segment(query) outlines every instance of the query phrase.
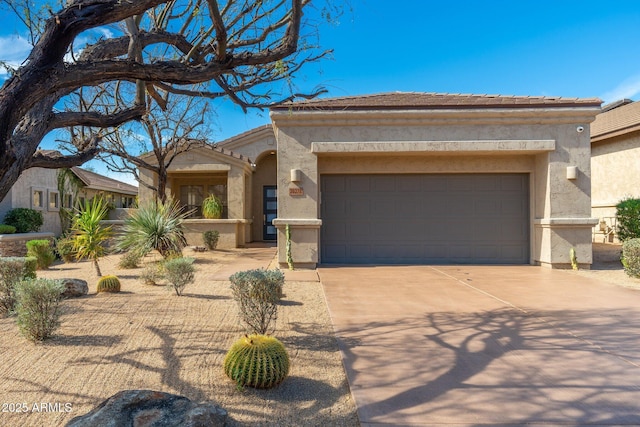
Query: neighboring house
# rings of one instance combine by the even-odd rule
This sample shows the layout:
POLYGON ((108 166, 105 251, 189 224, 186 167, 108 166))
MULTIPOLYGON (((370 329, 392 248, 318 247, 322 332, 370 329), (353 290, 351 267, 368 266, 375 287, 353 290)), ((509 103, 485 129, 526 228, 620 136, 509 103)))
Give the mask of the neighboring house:
POLYGON ((32 168, 25 170, 6 196, 0 203, 0 222, 8 211, 14 208, 31 208, 41 211, 43 215, 43 225, 39 231, 52 232, 57 236, 62 232, 59 212, 61 207, 68 208, 75 207, 77 202, 83 202, 92 198, 97 194, 101 194, 116 208, 130 207, 134 205, 137 194, 137 187, 77 167, 71 169, 73 173, 81 182, 75 200, 71 191, 65 193, 61 196, 58 186, 58 169, 32 168))
POLYGON ((616 205, 625 198, 629 197, 640 198, 640 102, 634 102, 630 100, 622 100, 603 107, 603 111, 597 116, 591 127, 592 209, 592 216, 600 219, 600 225, 596 229, 600 239, 613 241, 616 223, 616 205))
MULTIPOLYGON (((191 220, 190 244, 196 244, 202 229, 223 227, 227 244, 239 246, 251 241, 278 240, 278 263, 287 266, 285 228, 290 227, 294 265, 309 269, 321 264, 531 264, 565 268, 570 265, 570 249, 575 247, 579 263, 586 267, 592 263, 591 230, 597 220, 591 217, 591 185, 589 125, 600 111, 600 99, 411 93, 390 93, 375 95, 313 100, 282 105, 271 109, 272 126, 261 127, 222 142, 212 149, 201 149, 181 155, 170 167, 170 192, 184 205, 197 205, 209 192, 222 196, 228 209, 226 220, 191 220)), ((141 178, 151 182, 154 178, 149 171, 140 171, 141 178)), ((141 186, 140 200, 151 197, 150 192, 141 186)))

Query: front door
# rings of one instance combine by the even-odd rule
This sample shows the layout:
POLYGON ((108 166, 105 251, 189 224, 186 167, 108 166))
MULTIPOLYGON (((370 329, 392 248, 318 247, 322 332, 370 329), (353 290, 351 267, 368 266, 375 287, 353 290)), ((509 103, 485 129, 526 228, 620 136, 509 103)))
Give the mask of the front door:
POLYGON ((277 216, 277 186, 263 186, 263 240, 277 240, 277 228, 271 223, 277 216))

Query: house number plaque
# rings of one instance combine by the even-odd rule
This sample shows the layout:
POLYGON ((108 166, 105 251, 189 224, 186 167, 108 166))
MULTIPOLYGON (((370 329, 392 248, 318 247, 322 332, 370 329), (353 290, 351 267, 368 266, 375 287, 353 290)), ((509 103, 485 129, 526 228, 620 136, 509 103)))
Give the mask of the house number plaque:
POLYGON ((304 189, 301 187, 296 187, 292 188, 289 188, 289 195, 292 196, 303 196, 304 194, 304 189))

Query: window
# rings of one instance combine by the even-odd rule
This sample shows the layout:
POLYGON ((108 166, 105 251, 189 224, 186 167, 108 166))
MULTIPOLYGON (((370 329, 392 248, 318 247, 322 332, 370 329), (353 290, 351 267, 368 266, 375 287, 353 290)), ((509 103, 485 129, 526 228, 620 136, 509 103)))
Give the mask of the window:
POLYGON ((61 205, 65 208, 69 208, 69 209, 73 207, 73 195, 71 194, 65 194, 63 198, 63 205, 61 205))
POLYGON ((33 188, 32 191, 31 204, 32 209, 41 210, 44 208, 44 191, 43 189, 33 188))
POLYGON ((180 187, 180 201, 183 206, 185 206, 188 211, 194 210, 195 211, 188 216, 191 218, 201 218, 202 214, 201 210, 203 198, 203 185, 185 185, 180 187))
POLYGON ((48 190, 48 210, 51 211, 58 211, 60 207, 59 202, 59 195, 58 191, 48 190))
POLYGON ((228 214, 227 191, 227 184, 219 184, 215 185, 208 185, 208 195, 214 195, 221 200, 223 205, 223 209, 222 218, 228 218, 228 214))
POLYGON ((131 208, 133 207, 135 202, 135 198, 131 196, 122 196, 121 200, 121 204, 122 208, 131 208))

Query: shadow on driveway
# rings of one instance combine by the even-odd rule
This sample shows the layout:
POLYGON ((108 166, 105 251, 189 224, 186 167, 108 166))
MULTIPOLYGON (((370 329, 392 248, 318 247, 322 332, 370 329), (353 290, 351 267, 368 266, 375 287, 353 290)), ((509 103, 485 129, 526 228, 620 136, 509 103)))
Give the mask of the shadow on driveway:
POLYGON ((532 267, 345 267, 320 270, 349 381, 362 425, 454 425, 458 426, 547 424, 552 425, 640 425, 640 340, 636 339, 640 326, 640 293, 610 286, 604 287, 596 282, 561 272, 532 267), (566 298, 573 291, 575 298, 566 298))

